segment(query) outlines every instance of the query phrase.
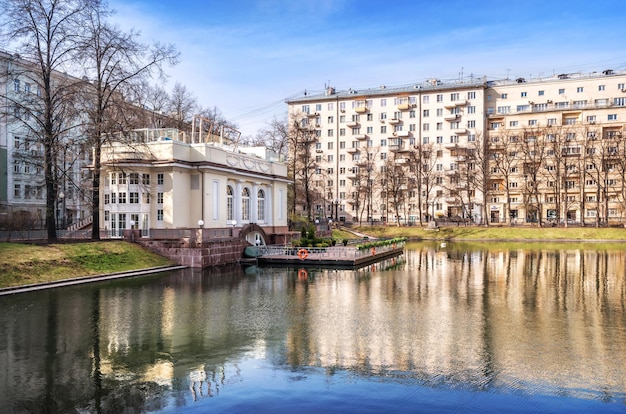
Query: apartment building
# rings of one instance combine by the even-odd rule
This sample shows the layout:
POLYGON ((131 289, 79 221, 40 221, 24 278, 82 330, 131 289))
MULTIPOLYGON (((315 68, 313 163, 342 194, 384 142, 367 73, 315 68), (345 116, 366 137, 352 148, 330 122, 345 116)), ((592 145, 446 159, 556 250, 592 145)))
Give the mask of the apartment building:
MULTIPOLYGON (((308 130, 313 138, 312 151, 316 168, 313 180, 314 196, 313 214, 343 221, 374 221, 408 223, 437 219, 460 217, 479 223, 537 223, 568 224, 617 223, 624 219, 626 201, 626 148, 621 138, 626 117, 626 72, 606 71, 588 74, 563 74, 534 79, 487 80, 445 83, 435 80, 405 87, 339 91, 329 88, 322 94, 310 94, 287 100, 292 129, 308 130), (400 197, 390 195, 389 181, 402 175, 403 184, 397 188, 400 197), (369 190, 359 183, 359 172, 364 167, 376 173, 368 176, 369 190), (486 158, 486 177, 481 183, 478 165, 486 158), (365 192, 369 192, 369 200, 358 202, 365 192)), ((296 190, 296 211, 305 215, 307 207, 296 190)))
MULTIPOLYGON (((400 87, 386 87, 358 90, 337 91, 330 87, 321 94, 314 95, 308 94, 287 101, 291 127, 309 131, 313 139, 311 150, 315 165, 312 186, 314 190, 313 215, 343 221, 366 221, 396 223, 412 223, 437 217, 465 217, 480 221, 482 195, 473 188, 464 195, 457 189, 466 187, 459 179, 465 151, 476 147, 477 137, 485 134, 485 79, 445 83, 434 79, 424 83, 400 87)), ((296 194, 296 209, 298 213, 306 215, 307 208, 297 187, 296 194)))
MULTIPOLYGON (((40 137, 33 135, 37 128, 31 112, 37 109, 41 94, 41 90, 29 71, 29 64, 18 56, 0 50, 0 222, 4 225, 16 225, 22 228, 43 228, 46 216, 46 194, 43 170, 44 166, 44 150, 40 137)), ((88 171, 84 168, 91 163, 91 153, 84 145, 85 139, 81 135, 81 128, 71 128, 71 125, 63 125, 67 131, 54 149, 59 162, 56 168, 58 179, 57 199, 55 205, 55 218, 60 227, 66 227, 81 220, 89 218, 91 213, 91 205, 88 196, 83 190, 83 183, 88 180, 88 171)), ((56 78, 68 75, 55 73, 56 78)), ((72 120, 78 124, 82 120, 72 120)))
POLYGON ((587 74, 561 74, 539 79, 526 80, 522 78, 489 82, 486 92, 486 104, 488 143, 491 173, 488 198, 489 221, 497 223, 510 220, 515 223, 540 222, 567 224, 621 223, 624 219, 626 194, 624 187, 626 152, 623 139, 623 131, 626 120, 626 73, 607 70, 602 72, 587 74))

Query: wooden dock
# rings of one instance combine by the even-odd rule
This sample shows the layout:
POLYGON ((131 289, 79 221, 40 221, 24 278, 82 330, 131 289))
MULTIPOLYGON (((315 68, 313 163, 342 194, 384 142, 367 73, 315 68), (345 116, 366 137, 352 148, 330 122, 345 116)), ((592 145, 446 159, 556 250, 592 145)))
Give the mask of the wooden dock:
POLYGON ((263 265, 293 267, 320 267, 350 269, 360 268, 381 261, 399 256, 404 253, 404 247, 402 246, 371 249, 366 251, 360 251, 353 247, 335 246, 337 247, 319 248, 305 248, 307 253, 298 256, 298 252, 302 249, 284 249, 276 251, 269 251, 260 247, 258 256, 247 261, 257 263, 263 265))

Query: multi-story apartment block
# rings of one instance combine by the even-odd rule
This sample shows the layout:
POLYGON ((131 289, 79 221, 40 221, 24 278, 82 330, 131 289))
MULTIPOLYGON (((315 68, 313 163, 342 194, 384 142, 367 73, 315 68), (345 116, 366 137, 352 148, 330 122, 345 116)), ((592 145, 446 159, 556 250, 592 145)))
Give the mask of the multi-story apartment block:
MULTIPOLYGON (((324 94, 310 95, 288 100, 290 125, 310 132, 315 139, 311 148, 316 168, 311 182, 316 194, 312 214, 342 221, 362 221, 411 223, 435 217, 462 216, 480 220, 480 195, 474 188, 466 189, 460 176, 466 150, 474 150, 478 136, 483 136, 485 127, 485 80, 444 84, 436 79, 422 84, 393 88, 382 86, 375 89, 338 91, 328 87, 324 94)), ((300 213, 307 209, 296 191, 296 208, 300 213)))
MULTIPOLYGON (((408 87, 337 91, 329 87, 324 94, 302 96, 287 101, 292 129, 302 129, 311 135, 315 166, 311 187, 314 191, 313 215, 349 221, 377 220, 403 223, 458 216, 477 222, 504 223, 584 223, 621 222, 626 208, 626 149, 622 138, 626 109, 626 73, 608 70, 600 73, 555 75, 547 78, 443 83, 436 80, 408 87), (367 178, 368 187, 363 186, 361 178, 363 166, 371 173, 367 178)), ((300 214, 308 208, 296 191, 296 209, 300 214)))
POLYGON ((601 73, 583 74, 564 74, 533 80, 518 79, 490 82, 487 90, 486 103, 488 142, 491 175, 488 190, 488 210, 491 222, 532 222, 601 224, 605 222, 618 223, 624 220, 626 194, 625 189, 626 150, 623 139, 624 125, 626 121, 626 74, 607 70, 601 73))
MULTIPOLYGON (((18 225, 22 228, 42 227, 46 217, 46 194, 43 170, 44 166, 44 150, 40 137, 34 135, 36 121, 31 114, 41 96, 41 91, 27 68, 29 64, 18 56, 0 50, 0 220, 4 225, 11 224, 18 225)), ((63 125, 67 131, 54 149, 59 164, 55 166, 59 179, 55 209, 56 222, 63 227, 91 216, 91 204, 86 194, 81 187, 89 172, 84 168, 91 163, 91 152, 85 148, 80 128, 73 129, 68 125, 63 125)), ((67 76, 56 72, 54 76, 67 76)))

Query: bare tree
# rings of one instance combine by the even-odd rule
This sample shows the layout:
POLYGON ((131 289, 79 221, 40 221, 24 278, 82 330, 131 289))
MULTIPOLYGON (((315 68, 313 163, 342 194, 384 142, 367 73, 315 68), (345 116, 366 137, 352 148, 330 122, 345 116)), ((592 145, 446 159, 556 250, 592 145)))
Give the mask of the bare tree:
POLYGON ((539 226, 543 226, 543 204, 540 198, 540 187, 545 177, 544 171, 541 167, 545 164, 546 154, 546 144, 544 139, 540 139, 542 130, 535 128, 531 128, 524 131, 524 136, 520 143, 521 156, 523 164, 523 170, 522 172, 524 177, 523 200, 527 217, 527 221, 533 222, 537 221, 539 226))
POLYGON ((167 113, 175 122, 174 127, 182 131, 189 129, 193 116, 200 112, 196 97, 191 94, 183 84, 177 82, 171 92, 168 101, 166 108, 167 113))
POLYGON ((312 152, 312 147, 317 140, 316 130, 310 127, 307 117, 302 114, 294 114, 291 118, 292 127, 289 133, 289 145, 290 149, 289 154, 288 176, 294 179, 293 192, 289 200, 291 204, 290 210, 292 214, 296 214, 296 206, 299 202, 304 206, 308 219, 311 220, 312 216, 312 206, 315 199, 313 181, 316 168, 319 166, 312 152))
POLYGON ((480 194, 480 198, 482 222, 487 226, 489 225, 489 220, 487 206, 487 202, 489 194, 489 186, 491 174, 490 165, 489 161, 492 159, 493 151, 486 136, 482 134, 476 134, 474 141, 470 142, 468 155, 467 166, 468 171, 473 171, 472 180, 473 178, 473 186, 476 192, 480 194))
POLYGON ((515 171, 517 170, 519 158, 518 150, 519 142, 519 136, 504 129, 497 137, 492 137, 489 144, 494 170, 498 173, 492 173, 492 183, 497 185, 505 190, 505 202, 506 208, 502 219, 505 223, 509 217, 509 225, 513 225, 511 218, 511 186, 512 182, 511 177, 516 175, 515 171))
POLYGON ((263 145, 268 149, 277 154, 282 159, 286 159, 288 152, 289 135, 287 123, 274 118, 264 127, 259 130, 251 143, 254 145, 263 145))
POLYGON ((137 33, 132 31, 127 33, 107 23, 106 18, 112 13, 100 2, 95 0, 88 3, 89 7, 85 11, 85 15, 80 24, 87 30, 75 46, 81 53, 85 76, 87 80, 83 86, 83 90, 87 103, 86 107, 89 118, 89 137, 94 153, 92 183, 92 239, 99 240, 99 195, 102 146, 111 133, 128 128, 128 118, 123 117, 127 105, 123 97, 123 91, 132 89, 133 83, 137 84, 156 71, 160 74, 163 63, 175 64, 178 56, 173 46, 156 44, 151 48, 139 42, 137 33))
POLYGON ((72 70, 77 54, 76 44, 83 29, 81 22, 85 6, 83 1, 75 0, 6 0, 3 9, 2 25, 9 42, 16 42, 19 54, 28 64, 22 67, 19 74, 12 74, 16 79, 23 78, 35 88, 37 99, 23 99, 16 97, 10 100, 18 119, 24 120, 21 124, 43 147, 43 171, 46 194, 46 224, 48 240, 52 241, 57 240, 55 210, 55 203, 59 192, 58 155, 59 143, 79 125, 79 119, 74 103, 78 80, 63 74, 72 70), (30 119, 25 121, 26 113, 30 119))

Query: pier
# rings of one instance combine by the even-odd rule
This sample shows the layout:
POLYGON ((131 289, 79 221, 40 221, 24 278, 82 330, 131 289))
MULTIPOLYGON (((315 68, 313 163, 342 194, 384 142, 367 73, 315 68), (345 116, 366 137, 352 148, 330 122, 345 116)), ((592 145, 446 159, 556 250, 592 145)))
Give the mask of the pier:
POLYGON ((262 265, 297 267, 323 267, 353 269, 363 267, 387 259, 399 256, 404 253, 404 243, 399 243, 395 245, 375 247, 364 249, 359 249, 354 246, 308 247, 266 246, 250 247, 245 251, 251 256, 257 256, 247 260, 262 265))

